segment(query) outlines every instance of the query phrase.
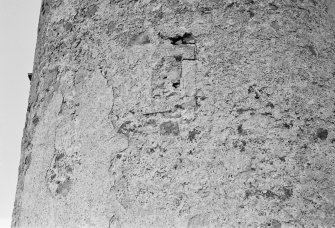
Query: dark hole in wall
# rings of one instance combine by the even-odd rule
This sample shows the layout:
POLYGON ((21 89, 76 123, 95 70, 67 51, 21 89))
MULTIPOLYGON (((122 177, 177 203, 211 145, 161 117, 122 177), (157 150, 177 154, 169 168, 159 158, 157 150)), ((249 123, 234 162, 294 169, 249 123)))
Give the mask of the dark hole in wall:
POLYGON ((175 60, 178 62, 182 61, 182 56, 180 55, 176 55, 178 56, 174 56, 175 60))
POLYGON ((180 84, 180 81, 172 83, 172 86, 175 88, 179 88, 180 84))
POLYGON ((193 44, 195 43, 195 39, 193 35, 191 34, 193 33, 184 33, 184 35, 180 36, 182 35, 177 35, 173 37, 168 37, 168 39, 172 42, 170 43, 174 45, 187 44, 193 44))
POLYGON ((175 45, 182 44, 182 36, 178 36, 180 35, 176 36, 167 38, 171 41, 171 44, 175 45))

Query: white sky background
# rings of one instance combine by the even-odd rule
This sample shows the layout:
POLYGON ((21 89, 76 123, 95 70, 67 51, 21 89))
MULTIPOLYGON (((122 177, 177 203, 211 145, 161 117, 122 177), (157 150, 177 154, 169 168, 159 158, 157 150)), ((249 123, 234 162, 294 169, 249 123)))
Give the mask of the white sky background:
POLYGON ((25 118, 28 102, 29 90, 30 84, 26 73, 32 72, 34 55, 37 36, 37 29, 41 0, 0 0, 0 228, 5 227, 10 227, 11 217, 14 203, 16 188, 19 163, 21 142, 25 122, 25 118))

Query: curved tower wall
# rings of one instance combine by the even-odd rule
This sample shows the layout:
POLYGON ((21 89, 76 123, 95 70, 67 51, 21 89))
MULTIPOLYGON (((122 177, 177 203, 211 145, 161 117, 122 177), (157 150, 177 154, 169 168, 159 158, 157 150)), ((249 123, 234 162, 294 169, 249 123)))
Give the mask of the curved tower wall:
POLYGON ((42 4, 33 74, 23 140, 18 183, 12 227, 260 227, 335 227, 335 128, 334 121, 335 105, 335 31, 332 1, 296 0, 207 0, 44 0, 42 4))

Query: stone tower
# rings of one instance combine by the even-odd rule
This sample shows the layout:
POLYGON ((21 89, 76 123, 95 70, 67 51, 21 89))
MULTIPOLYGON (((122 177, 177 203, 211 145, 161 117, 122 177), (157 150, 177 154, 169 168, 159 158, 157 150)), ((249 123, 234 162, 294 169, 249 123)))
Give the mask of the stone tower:
POLYGON ((26 122, 23 139, 15 206, 12 227, 249 227, 335 227, 335 47, 334 2, 325 0, 43 0, 41 9, 37 43, 26 122))

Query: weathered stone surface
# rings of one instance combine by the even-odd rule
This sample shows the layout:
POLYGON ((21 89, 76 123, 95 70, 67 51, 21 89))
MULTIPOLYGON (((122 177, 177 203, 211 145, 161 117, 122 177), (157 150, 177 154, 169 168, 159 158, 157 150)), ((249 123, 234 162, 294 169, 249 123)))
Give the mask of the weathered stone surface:
POLYGON ((16 198, 12 226, 17 227, 308 227, 335 227, 335 90, 335 2, 328 0, 219 0, 173 0, 93 0, 43 0, 25 130, 23 138, 16 198))

